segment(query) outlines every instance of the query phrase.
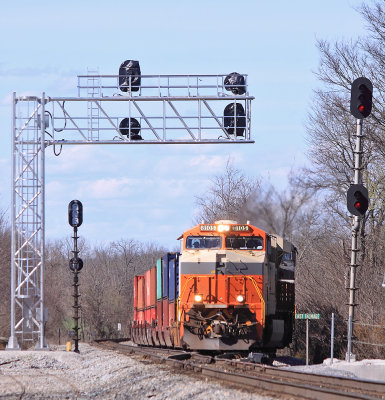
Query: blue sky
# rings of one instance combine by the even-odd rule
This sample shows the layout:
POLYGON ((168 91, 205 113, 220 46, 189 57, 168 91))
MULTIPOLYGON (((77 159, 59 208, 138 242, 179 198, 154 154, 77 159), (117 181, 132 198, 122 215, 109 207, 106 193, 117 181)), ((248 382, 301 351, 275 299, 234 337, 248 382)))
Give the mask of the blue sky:
POLYGON ((79 233, 92 243, 103 243, 124 238, 131 238, 146 242, 154 241, 172 249, 180 233, 191 226, 196 210, 194 196, 203 194, 214 174, 221 174, 229 156, 235 166, 248 175, 268 179, 278 187, 285 187, 287 172, 306 164, 305 124, 314 89, 319 87, 315 74, 319 61, 316 39, 338 40, 354 38, 364 32, 363 21, 354 9, 362 3, 356 0, 241 1, 122 1, 7 1, 3 0, 0 17, 0 157, 1 175, 0 208, 10 210, 11 186, 11 93, 40 95, 43 91, 49 96, 76 96, 77 75, 86 73, 87 68, 99 68, 100 74, 117 74, 119 66, 126 59, 140 60, 142 74, 224 74, 234 71, 249 74, 249 93, 257 98, 252 103, 252 134, 255 144, 229 145, 85 146, 65 147, 60 157, 55 157, 49 148, 46 159, 46 229, 48 239, 65 237, 71 234, 66 215, 68 202, 76 198, 84 203, 84 221, 79 233))

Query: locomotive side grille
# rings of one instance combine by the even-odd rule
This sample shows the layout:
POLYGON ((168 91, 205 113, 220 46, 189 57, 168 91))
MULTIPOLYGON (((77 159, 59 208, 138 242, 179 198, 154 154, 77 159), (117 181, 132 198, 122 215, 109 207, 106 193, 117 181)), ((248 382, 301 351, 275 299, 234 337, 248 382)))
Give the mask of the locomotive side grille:
POLYGON ((277 285, 277 311, 290 311, 294 310, 295 294, 294 288, 294 284, 293 283, 285 282, 278 282, 277 285))

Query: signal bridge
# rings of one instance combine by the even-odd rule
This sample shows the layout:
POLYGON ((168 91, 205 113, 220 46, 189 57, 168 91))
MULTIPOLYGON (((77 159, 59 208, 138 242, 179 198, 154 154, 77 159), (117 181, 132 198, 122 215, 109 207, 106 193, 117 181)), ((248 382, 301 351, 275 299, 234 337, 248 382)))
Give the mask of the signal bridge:
POLYGON ((48 316, 44 307, 45 195, 45 151, 50 145, 58 156, 63 145, 106 144, 114 145, 167 144, 214 144, 255 143, 251 138, 251 101, 255 98, 248 94, 247 75, 235 74, 235 78, 241 78, 240 83, 233 80, 234 74, 226 75, 140 75, 140 84, 132 84, 137 76, 87 74, 78 76, 78 96, 71 97, 31 96, 13 96, 13 112, 12 131, 13 143, 12 182, 12 250, 11 273, 11 334, 8 344, 8 349, 19 349, 17 334, 22 342, 33 342, 38 339, 37 348, 43 349, 47 347, 43 328, 48 316))

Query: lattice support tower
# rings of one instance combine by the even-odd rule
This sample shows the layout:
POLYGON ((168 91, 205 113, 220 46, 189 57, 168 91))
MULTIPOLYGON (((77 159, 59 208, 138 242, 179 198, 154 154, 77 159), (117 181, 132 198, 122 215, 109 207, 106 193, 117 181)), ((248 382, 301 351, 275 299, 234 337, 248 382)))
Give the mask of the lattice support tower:
POLYGON ((78 97, 48 97, 43 92, 42 97, 13 95, 12 149, 12 244, 11 281, 11 333, 7 349, 20 349, 18 338, 24 343, 35 342, 38 349, 47 349, 44 328, 47 317, 44 306, 45 197, 45 149, 50 146, 58 149, 62 145, 87 144, 133 145, 148 144, 214 144, 255 143, 251 138, 251 102, 254 98, 247 93, 247 78, 245 74, 245 95, 235 95, 226 91, 224 83, 226 75, 142 75, 140 90, 123 92, 119 90, 119 75, 91 75, 78 76, 78 97), (234 111, 240 103, 245 111, 244 118, 238 119, 235 114, 232 129, 225 125, 224 106, 234 102, 234 111), (134 118, 140 123, 140 137, 134 135, 131 126, 124 134, 118 127, 124 118, 134 118))

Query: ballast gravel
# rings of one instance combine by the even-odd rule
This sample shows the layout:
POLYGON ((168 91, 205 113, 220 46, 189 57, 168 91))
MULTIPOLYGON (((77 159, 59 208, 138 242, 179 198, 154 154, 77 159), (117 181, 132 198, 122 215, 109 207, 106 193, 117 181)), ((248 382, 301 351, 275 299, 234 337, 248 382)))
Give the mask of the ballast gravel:
POLYGON ((64 346, 58 346, 48 351, 0 351, 0 399, 143 399, 191 399, 214 400, 235 399, 239 400, 248 399, 267 400, 272 398, 250 391, 224 386, 220 382, 196 377, 188 373, 179 373, 166 365, 153 363, 137 356, 127 356, 81 343, 79 347, 80 353, 66 352, 64 346))

